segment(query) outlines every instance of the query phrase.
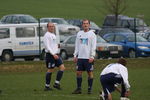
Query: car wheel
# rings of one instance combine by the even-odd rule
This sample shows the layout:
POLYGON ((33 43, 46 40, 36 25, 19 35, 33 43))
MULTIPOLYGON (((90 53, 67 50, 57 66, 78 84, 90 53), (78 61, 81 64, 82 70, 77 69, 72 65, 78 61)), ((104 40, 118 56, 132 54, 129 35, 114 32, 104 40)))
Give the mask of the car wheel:
POLYGON ((33 61, 34 59, 34 57, 25 57, 25 59, 24 57, 25 61, 33 61))
POLYGON ((13 55, 11 51, 4 51, 2 54, 2 61, 13 61, 13 55))
POLYGON ((135 51, 134 50, 130 50, 129 53, 129 58, 135 58, 135 51))
POLYGON ((66 51, 61 51, 60 56, 63 60, 66 60, 68 57, 66 51))

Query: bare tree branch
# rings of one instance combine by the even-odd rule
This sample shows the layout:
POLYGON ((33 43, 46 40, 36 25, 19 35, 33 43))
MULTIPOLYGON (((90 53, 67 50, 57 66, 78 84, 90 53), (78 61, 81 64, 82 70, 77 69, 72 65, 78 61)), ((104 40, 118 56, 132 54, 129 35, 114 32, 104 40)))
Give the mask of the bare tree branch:
POLYGON ((118 17, 120 13, 121 14, 125 11, 127 7, 126 4, 126 0, 104 0, 105 6, 106 6, 106 10, 110 13, 115 15, 116 19, 115 17, 116 20, 115 21, 117 26, 118 17))

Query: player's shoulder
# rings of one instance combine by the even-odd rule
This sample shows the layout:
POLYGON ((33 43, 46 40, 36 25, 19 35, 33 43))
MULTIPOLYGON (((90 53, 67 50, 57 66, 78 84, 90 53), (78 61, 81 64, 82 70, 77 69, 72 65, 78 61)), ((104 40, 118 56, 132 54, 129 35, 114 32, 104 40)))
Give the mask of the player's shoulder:
POLYGON ((127 69, 124 65, 117 63, 119 68, 126 69, 127 69))
POLYGON ((44 35, 44 37, 47 37, 48 33, 47 31, 44 35))
POLYGON ((49 34, 48 30, 45 34, 45 36, 49 35, 49 34))
POLYGON ((82 30, 78 32, 77 35, 78 36, 79 36, 85 31, 82 30))
POLYGON ((89 33, 91 37, 96 38, 96 35, 93 30, 90 30, 89 33))

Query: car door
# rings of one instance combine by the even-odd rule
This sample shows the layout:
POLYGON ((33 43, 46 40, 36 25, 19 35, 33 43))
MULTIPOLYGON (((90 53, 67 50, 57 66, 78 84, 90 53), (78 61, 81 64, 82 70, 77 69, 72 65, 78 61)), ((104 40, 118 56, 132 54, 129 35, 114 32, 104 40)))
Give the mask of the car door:
POLYGON ((114 43, 120 45, 124 46, 123 47, 123 55, 128 55, 129 46, 128 45, 127 40, 125 36, 120 34, 116 34, 114 38, 113 44, 114 43))
POLYGON ((5 50, 9 50, 7 49, 11 50, 12 48, 12 44, 13 46, 11 39, 10 30, 11 32, 10 28, 0 28, 0 47, 1 45, 0 50, 0 56, 1 56, 3 51, 5 50))
POLYGON ((75 47, 75 42, 76 36, 73 36, 71 37, 66 41, 65 46, 66 50, 68 55, 73 55, 75 47))

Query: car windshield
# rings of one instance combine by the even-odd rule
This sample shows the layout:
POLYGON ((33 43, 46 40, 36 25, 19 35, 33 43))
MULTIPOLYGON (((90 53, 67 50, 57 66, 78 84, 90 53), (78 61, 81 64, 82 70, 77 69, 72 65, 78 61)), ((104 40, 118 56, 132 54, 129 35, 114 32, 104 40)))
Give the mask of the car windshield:
POLYGON ((91 27, 94 28, 98 28, 100 27, 93 22, 90 22, 91 27))
POLYGON ((52 19, 52 22, 55 23, 60 24, 64 24, 68 25, 68 22, 63 19, 52 19))
POLYGON ((34 18, 31 16, 21 16, 19 17, 21 21, 21 23, 37 23, 38 21, 34 18))
POLYGON ((62 41, 66 40, 69 35, 70 34, 62 34, 64 35, 60 35, 60 42, 64 42, 62 41))
MULTIPOLYGON (((136 41, 139 42, 147 42, 147 40, 141 36, 139 35, 136 36, 136 41)), ((128 41, 130 42, 134 42, 135 40, 135 35, 131 35, 129 36, 128 37, 128 41)))
POLYGON ((97 35, 97 43, 106 43, 106 41, 101 37, 97 35))

